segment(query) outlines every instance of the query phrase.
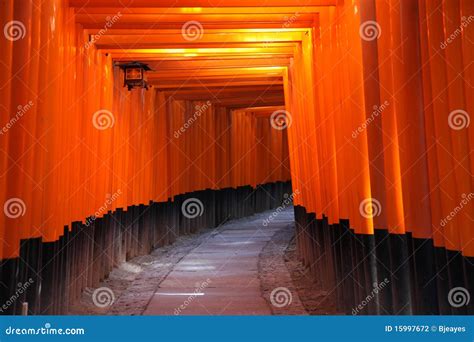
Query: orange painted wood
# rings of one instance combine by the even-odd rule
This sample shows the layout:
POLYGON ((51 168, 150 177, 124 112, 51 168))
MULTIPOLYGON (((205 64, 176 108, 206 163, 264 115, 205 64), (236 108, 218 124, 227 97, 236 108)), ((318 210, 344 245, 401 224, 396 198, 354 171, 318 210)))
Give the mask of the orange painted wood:
POLYGON ((153 7, 143 1, 134 1, 117 25, 102 31, 107 17, 122 9, 112 1, 70 1, 71 7, 59 0, 46 0, 39 5, 21 4, 8 0, 0 4, 2 24, 16 19, 24 24, 27 36, 16 41, 0 40, 0 115, 2 128, 15 121, 0 137, 0 203, 19 198, 24 204, 24 215, 14 218, 3 215, 0 222, 1 254, 3 258, 16 256, 21 238, 42 237, 44 241, 55 241, 71 223, 120 208, 170 199, 187 192, 292 180, 295 203, 335 224, 347 218, 356 233, 372 234, 377 227, 397 234, 412 233, 415 238, 433 238, 435 246, 462 251, 464 255, 474 256, 473 210, 474 130, 470 127, 452 129, 449 114, 457 111, 472 116, 474 105, 472 96, 474 24, 465 25, 474 12, 472 0, 307 1, 297 4, 283 0, 264 4, 269 13, 262 13, 255 2, 233 1, 217 6, 201 1, 191 7, 189 1, 181 1, 166 15, 167 1, 153 7), (149 74, 151 89, 127 91, 122 85, 123 74, 113 62, 135 60, 149 61, 153 70, 149 74), (194 42, 183 38, 180 28, 191 17, 204 23, 204 38, 194 42), (381 32, 374 40, 364 40, 359 29, 368 21, 376 21, 381 32), (291 122, 285 130, 273 129, 271 121, 274 111, 285 111, 291 122), (375 216, 361 213, 364 204, 378 211, 375 216), (89 33, 98 35, 96 44, 89 44, 89 33), (158 26, 152 27, 159 16, 167 17, 158 26))

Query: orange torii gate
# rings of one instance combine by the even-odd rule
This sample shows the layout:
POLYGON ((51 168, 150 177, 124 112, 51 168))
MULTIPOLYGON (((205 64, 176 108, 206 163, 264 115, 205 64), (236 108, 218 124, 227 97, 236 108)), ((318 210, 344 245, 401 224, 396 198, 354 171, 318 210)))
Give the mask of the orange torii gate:
POLYGON ((0 202, 5 209, 0 224, 1 278, 8 288, 1 291, 1 298, 9 298, 16 285, 34 275, 36 284, 24 296, 34 314, 62 312, 84 287, 98 283, 116 264, 175 238, 163 228, 166 224, 183 233, 222 222, 229 215, 239 217, 278 205, 284 193, 294 192, 298 244, 301 258, 338 298, 338 307, 348 312, 377 284, 388 281, 387 288, 363 313, 472 313, 473 307, 454 309, 447 302, 447 292, 458 286, 473 291, 474 230, 472 226, 473 208, 474 132, 469 123, 473 110, 473 25, 474 3, 469 0, 353 0, 256 1, 232 0, 213 8, 207 1, 162 1, 152 6, 145 0, 128 0, 126 9, 116 1, 48 0, 38 5, 7 0, 0 3, 0 17, 6 39, 0 39, 0 149, 1 153, 0 202), (122 88, 122 73, 115 63, 135 60, 150 64, 148 75, 150 90, 122 88), (181 218, 180 206, 186 199, 196 197, 212 210, 198 222, 181 218), (115 250, 112 256, 102 256, 104 248, 115 250), (264 199, 267 191, 275 195, 273 200, 264 199), (113 242, 124 235, 124 245, 113 242), (282 120, 284 127, 275 125, 274 119, 282 120))

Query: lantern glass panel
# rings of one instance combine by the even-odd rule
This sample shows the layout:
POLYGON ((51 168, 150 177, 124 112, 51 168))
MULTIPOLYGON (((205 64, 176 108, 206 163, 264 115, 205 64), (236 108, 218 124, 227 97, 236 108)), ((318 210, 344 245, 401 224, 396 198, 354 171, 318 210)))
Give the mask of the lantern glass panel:
POLYGON ((125 74, 125 79, 128 80, 142 80, 143 78, 142 69, 140 68, 127 68, 125 74))

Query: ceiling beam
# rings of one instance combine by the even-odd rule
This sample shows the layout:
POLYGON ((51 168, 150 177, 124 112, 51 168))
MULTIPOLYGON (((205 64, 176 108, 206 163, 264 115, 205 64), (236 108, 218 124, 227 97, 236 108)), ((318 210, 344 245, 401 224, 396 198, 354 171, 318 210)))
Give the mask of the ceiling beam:
MULTIPOLYGON (((295 7, 295 0, 274 0, 270 1, 266 0, 190 0, 160 0, 153 2, 153 7, 170 8, 174 7, 175 8, 181 7, 186 8, 197 8, 234 7, 295 7)), ((117 7, 117 0, 69 0, 69 7, 84 8, 88 7, 92 8, 103 7, 117 7)), ((335 6, 338 0, 298 0, 297 3, 300 7, 325 6, 335 6)), ((120 3, 121 7, 131 8, 135 8, 139 7, 144 8, 150 8, 150 0, 121 0, 120 3)))
POLYGON ((214 69, 250 67, 280 66, 289 66, 289 59, 285 58, 258 58, 252 59, 215 59, 197 60, 167 61, 149 61, 148 66, 153 70, 183 70, 206 69, 214 69))
MULTIPOLYGON (((173 15, 193 16, 197 14, 205 15, 206 14, 262 14, 262 7, 174 7, 129 7, 114 6, 110 7, 75 7, 75 14, 83 14, 90 15, 101 14, 105 16, 110 15, 114 15, 118 13, 135 14, 173 15)), ((298 6, 293 3, 293 6, 282 7, 274 6, 269 6, 265 7, 264 12, 270 14, 280 14, 284 16, 288 16, 304 14, 317 14, 323 11, 327 10, 328 6, 298 6)))

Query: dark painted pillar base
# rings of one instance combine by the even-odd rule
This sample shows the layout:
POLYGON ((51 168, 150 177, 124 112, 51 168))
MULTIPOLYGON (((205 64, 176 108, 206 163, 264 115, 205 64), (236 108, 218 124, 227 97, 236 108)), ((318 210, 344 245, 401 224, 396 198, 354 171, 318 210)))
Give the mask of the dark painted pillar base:
POLYGON ((444 314, 469 315, 474 314, 474 284, 474 258, 462 256, 460 252, 447 250, 443 248, 434 246, 431 239, 413 238, 411 234, 390 234, 386 229, 375 229, 374 235, 355 234, 348 220, 340 220, 339 224, 328 225, 326 218, 316 219, 314 213, 308 213, 303 206, 295 206, 296 231, 298 254, 305 265, 311 265, 315 281, 319 281, 326 290, 335 294, 337 309, 349 314, 405 315, 409 314, 430 315, 444 314))
POLYGON ((148 254, 155 248, 173 243, 180 235, 193 233, 202 228, 210 228, 218 226, 231 219, 236 219, 276 207, 282 204, 291 193, 291 183, 285 181, 260 185, 255 189, 249 186, 240 187, 236 189, 204 190, 181 195, 164 203, 149 202, 106 213, 102 218, 88 218, 86 223, 74 222, 70 229, 65 228, 63 235, 55 242, 44 243, 39 239, 29 239, 20 242, 20 258, 9 259, 0 261, 0 301, 7 304, 0 314, 20 314, 23 301, 29 304, 29 314, 66 314, 70 303, 80 298, 82 292, 86 287, 95 288, 105 279, 114 267, 137 256, 148 254), (194 218, 184 216, 182 206, 186 199, 193 199, 202 203, 202 208, 194 218), (31 278, 31 284, 19 291, 19 283, 24 287, 31 278))
POLYGON ((378 315, 389 315, 393 314, 393 306, 391 292, 392 294, 392 284, 390 281, 391 277, 390 244, 390 235, 388 231, 383 229, 375 229, 374 235, 375 241, 376 268, 377 274, 377 283, 379 287, 383 287, 378 292, 378 315))
MULTIPOLYGON (((467 297, 466 291, 468 286, 467 279, 464 273, 465 258, 459 253, 461 252, 446 250, 449 282, 449 291, 446 295, 448 299, 448 303, 451 307, 451 311, 453 315, 466 315, 468 312, 468 305, 459 305, 464 302, 467 297), (450 296, 450 291, 452 291, 450 296)), ((470 298, 474 293, 468 293, 470 298)))
POLYGON ((414 260, 414 289, 415 295, 414 314, 427 315, 435 315, 439 314, 439 307, 437 293, 436 270, 434 246, 432 240, 426 239, 421 239, 413 238, 412 241, 414 260))

